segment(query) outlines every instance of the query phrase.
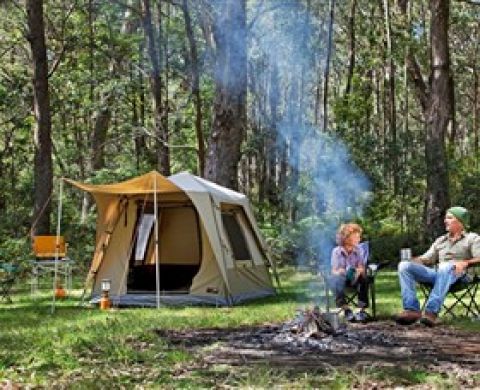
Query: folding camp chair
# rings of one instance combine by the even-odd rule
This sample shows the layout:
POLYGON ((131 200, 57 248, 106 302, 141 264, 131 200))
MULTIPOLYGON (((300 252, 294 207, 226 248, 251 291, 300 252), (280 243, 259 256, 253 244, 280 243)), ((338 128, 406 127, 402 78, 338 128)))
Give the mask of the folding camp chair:
MULTIPOLYGON (((480 318, 480 299, 477 299, 477 292, 479 292, 480 284, 480 265, 475 265, 468 268, 468 281, 459 280, 450 286, 447 296, 453 298, 453 302, 447 302, 446 298, 443 305, 444 311, 440 314, 444 316, 450 315, 452 318, 456 318, 460 316, 476 318, 480 318), (460 311, 460 315, 456 314, 460 311)), ((423 283, 419 283, 420 290, 423 296, 424 300, 422 307, 422 311, 434 285, 423 283)))
MULTIPOLYGON (((369 243, 370 242, 366 241, 359 244, 359 246, 362 252, 362 256, 365 266, 368 291, 371 303, 371 314, 373 319, 376 319, 376 306, 375 283, 375 277, 378 269, 378 265, 369 263, 369 258, 370 252, 369 247, 369 243)), ((358 294, 357 290, 353 288, 347 287, 345 293, 345 300, 348 305, 355 305, 358 298, 358 294)))
POLYGON ((32 246, 35 257, 35 260, 31 262, 32 266, 32 278, 31 283, 32 293, 36 292, 38 288, 39 277, 45 274, 51 274, 57 272, 58 275, 65 278, 65 285, 67 289, 71 289, 72 279, 72 273, 73 261, 67 257, 67 250, 68 246, 63 236, 48 236, 34 236, 32 246))
POLYGON ((16 280, 17 275, 19 274, 19 266, 14 264, 6 263, 0 263, 0 299, 8 303, 13 303, 10 296, 11 290, 16 280))

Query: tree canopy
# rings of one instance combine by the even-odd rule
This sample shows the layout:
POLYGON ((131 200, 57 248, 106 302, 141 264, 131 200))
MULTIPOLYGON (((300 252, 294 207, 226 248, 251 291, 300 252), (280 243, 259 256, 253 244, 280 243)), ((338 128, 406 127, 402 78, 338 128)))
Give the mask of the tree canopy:
MULTIPOLYGON (((418 243, 441 232, 443 213, 450 204, 461 204, 473 211, 472 229, 480 228, 479 186, 480 68, 480 6, 474 2, 438 0, 324 1, 300 0, 135 0, 113 1, 89 0, 13 0, 0 3, 0 186, 1 235, 6 239, 27 237, 30 232, 48 231, 54 216, 55 186, 61 176, 92 182, 120 180, 155 168, 166 175, 186 170, 247 193, 253 200, 266 233, 278 238, 287 230, 281 245, 298 247, 294 236, 308 225, 334 226, 347 219, 360 220, 372 238, 394 233, 418 243)), ((72 191, 66 199, 66 230, 89 231, 93 213, 91 201, 72 191)))

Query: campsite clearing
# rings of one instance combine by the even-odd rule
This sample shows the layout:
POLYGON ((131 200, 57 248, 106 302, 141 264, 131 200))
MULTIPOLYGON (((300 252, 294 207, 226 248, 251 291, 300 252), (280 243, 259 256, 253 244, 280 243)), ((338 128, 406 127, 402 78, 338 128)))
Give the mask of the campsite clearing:
POLYGON ((458 354, 453 339, 462 347, 477 345, 480 323, 465 320, 457 324, 446 324, 432 330, 417 327, 397 329, 387 318, 399 308, 398 289, 395 272, 381 272, 378 278, 378 309, 382 321, 364 326, 390 333, 404 343, 405 351, 420 345, 424 347, 435 339, 435 348, 408 355, 408 359, 398 359, 399 364, 382 364, 381 355, 356 356, 356 361, 348 354, 317 354, 307 353, 294 357, 283 354, 269 352, 265 345, 259 345, 257 351, 263 351, 263 356, 252 358, 247 344, 240 348, 231 341, 246 334, 280 324, 291 319, 297 308, 311 304, 314 292, 310 291, 312 275, 287 269, 281 272, 285 290, 279 295, 232 308, 186 307, 151 309, 124 309, 108 311, 78 307, 76 299, 68 299, 59 303, 55 315, 50 315, 49 297, 33 301, 29 296, 13 295, 13 304, 0 304, 1 342, 3 347, 0 353, 0 382, 18 383, 22 386, 36 386, 80 388, 131 388, 136 386, 145 388, 212 387, 270 387, 272 383, 291 388, 317 387, 322 388, 382 388, 395 386, 474 388, 480 386, 480 376, 472 371, 473 364, 467 364, 469 350, 464 350, 464 362, 458 365, 458 354))

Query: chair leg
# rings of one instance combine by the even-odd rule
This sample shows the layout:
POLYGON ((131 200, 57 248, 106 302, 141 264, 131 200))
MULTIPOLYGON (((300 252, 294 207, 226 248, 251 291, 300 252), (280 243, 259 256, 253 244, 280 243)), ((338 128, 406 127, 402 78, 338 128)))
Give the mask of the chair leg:
POLYGON ((419 288, 420 291, 423 296, 423 302, 421 306, 420 311, 424 311, 427 301, 432 289, 430 287, 420 284, 419 285, 418 284, 419 288))
POLYGON ((471 309, 476 306, 475 298, 478 288, 478 284, 466 288, 464 291, 455 293, 454 291, 450 293, 455 299, 452 305, 448 306, 444 304, 443 306, 445 310, 444 315, 449 315, 453 318, 459 317, 454 313, 454 309, 460 306, 464 308, 464 315, 467 317, 471 315, 475 315, 475 309, 471 309), (468 300, 468 304, 464 302, 465 298, 468 300))
MULTIPOLYGON (((444 304, 443 305, 444 311, 443 315, 445 316, 450 315, 453 319, 457 318, 457 317, 453 311, 461 302, 458 297, 455 293, 451 293, 451 295, 455 298, 455 302, 452 305, 448 306, 444 304)), ((462 294, 463 295, 459 298, 462 299, 463 298, 465 294, 462 294)))
POLYGON ((480 312, 479 307, 476 301, 476 296, 479 288, 479 284, 478 283, 471 287, 472 288, 469 295, 470 295, 470 302, 468 306, 468 314, 470 314, 474 317, 476 316, 480 316, 480 312))
POLYGON ((351 305, 355 303, 356 295, 357 294, 353 294, 351 295, 345 294, 345 302, 347 305, 351 305))
POLYGON ((476 284, 474 293, 474 297, 472 301, 473 307, 474 305, 475 315, 479 317, 480 317, 480 307, 478 303, 476 298, 479 288, 479 286, 480 284, 476 284))
POLYGON ((373 319, 376 319, 376 297, 375 282, 373 279, 370 284, 370 293, 371 299, 372 315, 373 319))
MULTIPOLYGON (((472 292, 471 289, 468 289, 467 291, 469 299, 468 304, 463 304, 463 305, 465 308, 465 315, 468 316, 473 315, 472 306, 474 305, 472 304, 475 298, 475 296, 474 291, 472 292)), ((473 288, 473 285, 472 288, 474 290, 473 288)))

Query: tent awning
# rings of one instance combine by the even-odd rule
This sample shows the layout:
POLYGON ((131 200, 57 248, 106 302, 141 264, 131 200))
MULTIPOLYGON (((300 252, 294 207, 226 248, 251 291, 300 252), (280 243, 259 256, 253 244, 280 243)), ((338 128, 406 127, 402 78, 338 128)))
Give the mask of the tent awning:
POLYGON ((184 191, 174 184, 161 174, 155 171, 152 171, 144 175, 122 182, 110 184, 103 184, 99 185, 83 183, 65 178, 64 180, 82 190, 93 194, 132 195, 153 193, 155 188, 157 193, 184 193, 184 191))

